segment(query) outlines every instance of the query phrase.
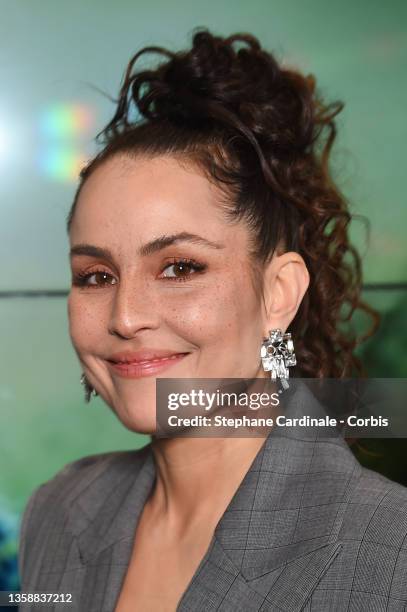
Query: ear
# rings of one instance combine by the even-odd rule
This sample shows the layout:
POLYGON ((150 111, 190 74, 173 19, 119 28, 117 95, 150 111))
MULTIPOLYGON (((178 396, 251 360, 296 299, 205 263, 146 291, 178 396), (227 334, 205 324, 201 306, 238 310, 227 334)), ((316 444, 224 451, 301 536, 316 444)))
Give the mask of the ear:
POLYGON ((280 255, 275 255, 267 267, 264 274, 263 295, 265 311, 264 314, 264 336, 267 337, 270 329, 280 328, 284 332, 294 318, 297 312, 304 295, 309 285, 309 273, 302 256, 295 252, 287 252, 280 255))

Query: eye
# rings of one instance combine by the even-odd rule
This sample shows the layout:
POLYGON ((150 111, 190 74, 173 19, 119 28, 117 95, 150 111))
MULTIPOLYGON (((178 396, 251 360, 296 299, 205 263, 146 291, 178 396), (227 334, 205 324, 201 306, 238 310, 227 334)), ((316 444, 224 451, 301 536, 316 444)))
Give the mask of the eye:
POLYGON ((96 270, 91 272, 85 273, 79 273, 74 276, 72 280, 73 285, 77 286, 86 287, 99 288, 109 284, 116 284, 116 281, 112 275, 103 270, 96 270), (96 282, 89 282, 92 277, 95 277, 96 282), (107 278, 113 279, 114 283, 108 282, 107 278), (103 279, 101 283, 97 282, 98 277, 103 279))
POLYGON ((196 273, 202 272, 206 269, 206 265, 202 264, 190 259, 176 259, 164 268, 163 273, 164 278, 165 278, 177 281, 182 281, 187 280, 192 275, 196 273))

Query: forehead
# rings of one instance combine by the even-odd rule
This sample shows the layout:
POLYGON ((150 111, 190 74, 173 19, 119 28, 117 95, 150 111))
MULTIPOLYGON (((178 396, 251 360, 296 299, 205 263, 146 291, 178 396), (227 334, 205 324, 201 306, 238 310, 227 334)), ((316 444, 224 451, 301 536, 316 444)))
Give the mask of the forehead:
POLYGON ((71 236, 75 236, 75 241, 90 240, 112 244, 116 240, 121 243, 142 243, 159 235, 182 231, 198 233, 209 239, 216 237, 232 241, 237 238, 245 244, 247 231, 242 223, 231 223, 226 217, 221 205, 224 194, 195 165, 182 163, 173 157, 135 158, 124 156, 115 156, 98 167, 85 182, 80 193, 72 225, 71 236))

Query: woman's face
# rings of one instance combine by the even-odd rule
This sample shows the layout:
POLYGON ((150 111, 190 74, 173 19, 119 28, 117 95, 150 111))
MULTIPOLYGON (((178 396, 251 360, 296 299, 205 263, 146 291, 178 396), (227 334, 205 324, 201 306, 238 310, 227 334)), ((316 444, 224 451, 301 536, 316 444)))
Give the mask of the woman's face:
POLYGON ((259 355, 261 343, 265 334, 261 295, 254 290, 248 256, 249 232, 243 221, 231 225, 220 209, 218 189, 196 169, 183 167, 174 158, 164 157, 131 159, 117 155, 103 164, 87 179, 80 194, 70 232, 71 260, 73 282, 68 299, 69 332, 86 377, 127 428, 142 433, 153 433, 155 429, 155 382, 157 377, 178 378, 252 378, 264 376, 259 355), (110 362, 116 352, 162 350, 179 357, 169 360, 133 366, 134 377, 122 376, 128 365, 120 370, 110 362))

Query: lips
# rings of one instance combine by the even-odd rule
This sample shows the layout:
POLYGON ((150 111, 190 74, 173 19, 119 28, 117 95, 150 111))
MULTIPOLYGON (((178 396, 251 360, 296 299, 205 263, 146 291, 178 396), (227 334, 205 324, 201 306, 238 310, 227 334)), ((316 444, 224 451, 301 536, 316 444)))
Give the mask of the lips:
POLYGON ((156 361, 172 357, 178 355, 184 355, 187 353, 180 353, 174 350, 158 349, 144 349, 139 351, 133 352, 128 351, 112 354, 108 360, 114 363, 127 364, 150 362, 156 361))
POLYGON ((125 378, 138 378, 146 376, 152 376, 174 365, 183 359, 188 353, 174 353, 174 351, 164 350, 142 350, 144 351, 119 353, 114 354, 107 362, 110 369, 116 374, 125 378))

